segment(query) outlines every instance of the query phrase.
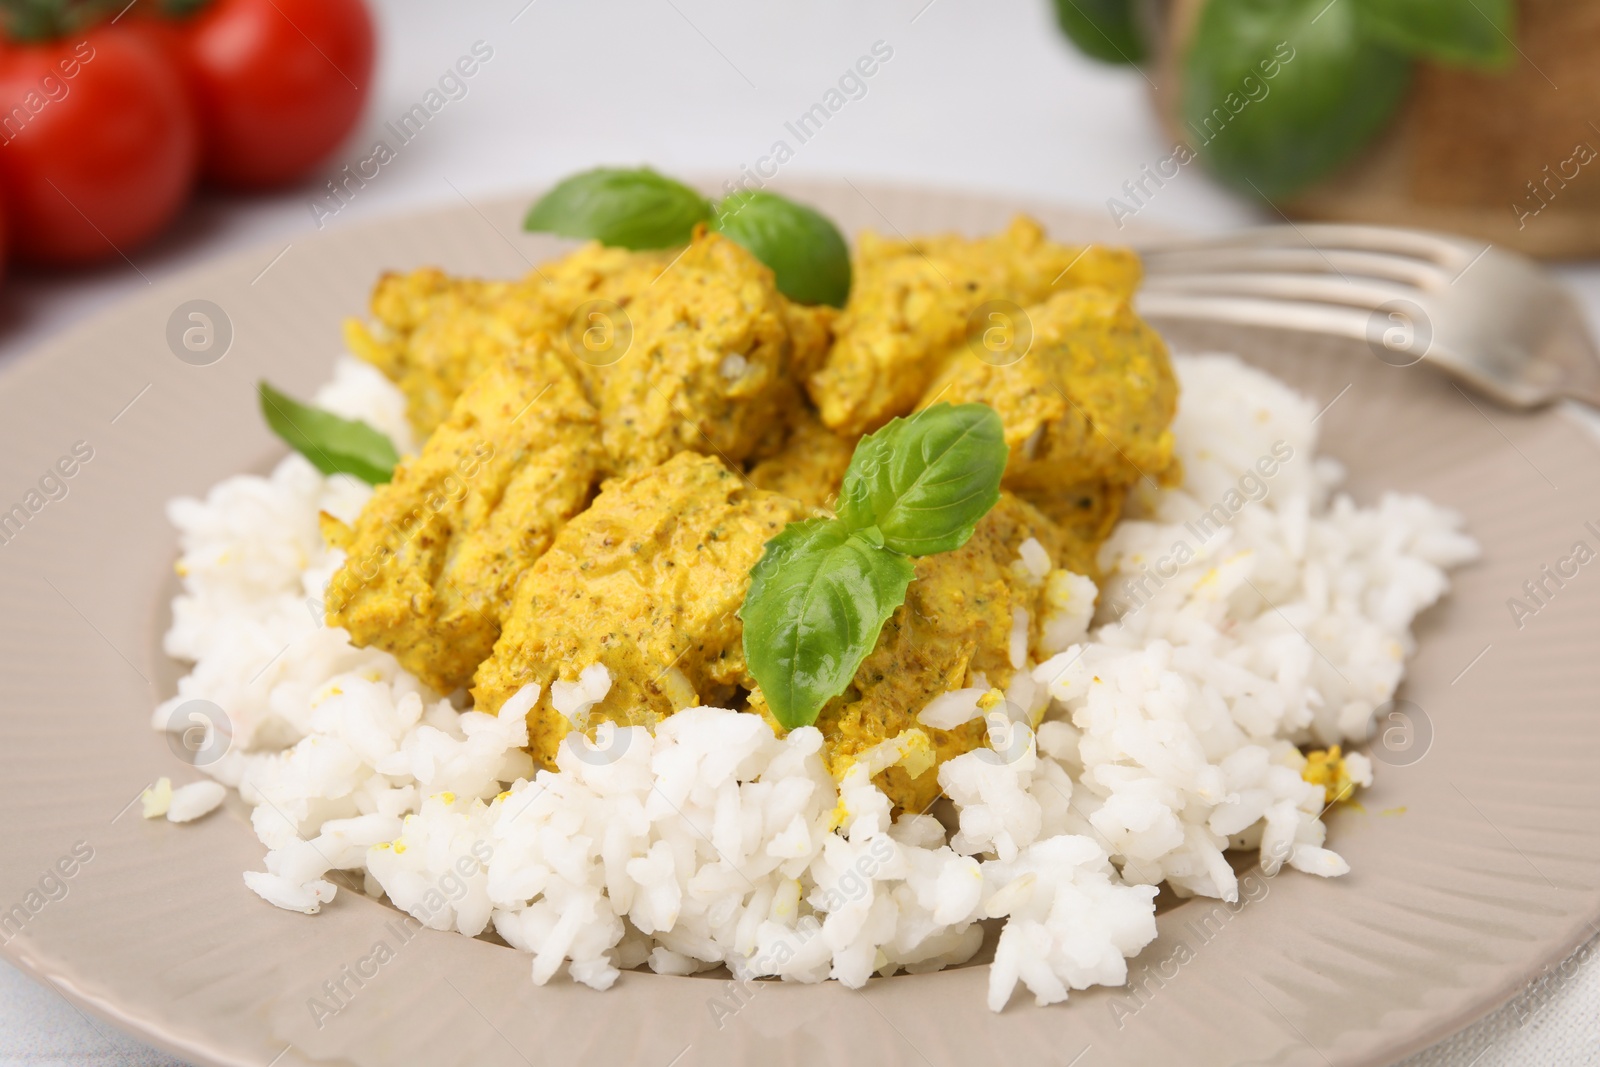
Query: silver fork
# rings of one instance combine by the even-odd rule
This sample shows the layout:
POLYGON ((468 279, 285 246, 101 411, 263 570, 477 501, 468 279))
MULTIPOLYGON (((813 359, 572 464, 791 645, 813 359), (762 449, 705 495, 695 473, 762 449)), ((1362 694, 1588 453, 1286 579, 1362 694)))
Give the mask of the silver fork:
POLYGON ((1365 225, 1260 226, 1222 234, 1170 240, 1139 247, 1148 275, 1137 302, 1142 315, 1155 320, 1195 320, 1284 328, 1365 340, 1379 359, 1398 367, 1426 361, 1504 404, 1531 409, 1568 396, 1600 407, 1600 357, 1576 301, 1554 277, 1527 258, 1494 246, 1443 234, 1365 225))

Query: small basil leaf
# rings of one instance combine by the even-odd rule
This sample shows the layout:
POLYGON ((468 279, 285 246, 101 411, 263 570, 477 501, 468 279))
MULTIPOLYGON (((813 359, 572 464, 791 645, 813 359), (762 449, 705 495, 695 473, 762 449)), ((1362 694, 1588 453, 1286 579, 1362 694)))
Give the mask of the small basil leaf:
POLYGON ((851 267, 847 244, 835 224, 813 209, 767 191, 751 190, 731 194, 718 205, 712 227, 744 247, 774 271, 777 289, 799 303, 843 306, 851 287, 851 267))
POLYGON ((876 644, 883 625, 903 600, 916 569, 908 558, 871 545, 836 520, 818 518, 791 524, 766 544, 762 558, 751 571, 750 584, 740 612, 746 661, 776 719, 788 730, 813 723, 823 706, 851 683, 861 663, 876 644))
POLYGON ((1516 53, 1512 43, 1514 16, 1512 0, 1358 0, 1356 7, 1362 29, 1371 36, 1408 53, 1446 63, 1495 68, 1508 64, 1516 53))
POLYGON ((1001 419, 993 409, 983 404, 939 404, 904 419, 896 419, 858 444, 842 483, 838 516, 852 531, 876 527, 886 548, 913 556, 953 550, 966 543, 976 525, 998 500, 1000 482, 1008 457, 1001 419))
POLYGON ((364 422, 346 419, 321 409, 302 404, 261 381, 258 386, 260 408, 269 428, 326 475, 348 473, 374 486, 390 481, 399 457, 393 445, 386 436, 364 422))
POLYGON ((1181 112, 1198 155, 1216 175, 1242 191, 1271 199, 1293 194, 1352 158, 1390 120, 1409 84, 1411 60, 1362 34, 1353 3, 1322 0, 1209 0, 1203 7, 1184 65, 1181 112))
POLYGON ((1061 30, 1081 52, 1093 58, 1110 63, 1137 63, 1146 58, 1147 49, 1135 16, 1133 0, 1054 0, 1055 13, 1061 30))
POLYGON ((598 168, 564 179, 530 207, 523 224, 526 230, 597 240, 606 245, 638 250, 665 248, 688 243, 695 224, 710 219, 713 205, 695 190, 646 168, 628 169, 598 168))

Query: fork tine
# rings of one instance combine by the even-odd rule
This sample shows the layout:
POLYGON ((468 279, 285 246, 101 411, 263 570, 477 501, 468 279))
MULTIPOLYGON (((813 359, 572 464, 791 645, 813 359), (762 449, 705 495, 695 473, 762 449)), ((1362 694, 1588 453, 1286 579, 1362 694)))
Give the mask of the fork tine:
POLYGON ((1275 271, 1308 274, 1335 274, 1387 279, 1427 290, 1435 289, 1450 281, 1449 273, 1429 262, 1387 254, 1333 249, 1242 248, 1238 249, 1162 249, 1146 253, 1143 258, 1148 277, 1185 274, 1207 274, 1217 271, 1275 271))
POLYGON ((1153 275, 1145 284, 1144 291, 1148 293, 1217 299, 1235 297, 1294 302, 1307 306, 1334 305, 1372 311, 1387 302, 1417 295, 1414 289, 1391 283, 1355 281, 1324 275, 1270 274, 1218 271, 1204 274, 1153 275))
POLYGON ((1452 273, 1461 270, 1487 247, 1487 243, 1470 241, 1454 236, 1426 231, 1346 224, 1315 224, 1300 228, 1303 236, 1317 246, 1348 247, 1415 257, 1432 262, 1452 273))
POLYGON ((1405 256, 1430 262, 1447 271, 1458 272, 1471 262, 1482 247, 1452 237, 1421 231, 1392 229, 1385 227, 1342 224, 1308 224, 1252 227, 1222 233, 1164 239, 1134 246, 1142 254, 1155 254, 1171 249, 1207 249, 1320 248, 1326 250, 1340 248, 1405 256))
POLYGON ((1136 298, 1137 309, 1142 316, 1152 319, 1196 320, 1317 332, 1358 339, 1367 339, 1370 320, 1370 314, 1355 308, 1316 303, 1297 303, 1290 301, 1200 296, 1144 290, 1136 298))

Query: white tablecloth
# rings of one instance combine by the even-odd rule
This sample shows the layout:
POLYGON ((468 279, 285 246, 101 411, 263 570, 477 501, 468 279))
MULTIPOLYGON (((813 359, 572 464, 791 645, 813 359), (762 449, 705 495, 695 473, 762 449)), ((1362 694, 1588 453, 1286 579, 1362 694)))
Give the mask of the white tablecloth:
MULTIPOLYGON (((648 162, 665 171, 739 174, 741 166, 755 167, 781 137, 796 148, 784 174, 848 175, 1022 194, 1103 210, 1128 180, 1172 151, 1150 114, 1147 79, 1137 71, 1099 66, 1076 55, 1054 30, 1046 0, 760 0, 631 0, 586 4, 573 0, 376 0, 381 34, 380 67, 365 125, 323 175, 363 158, 385 124, 409 110, 474 43, 493 52, 464 88, 339 214, 319 220, 326 226, 534 185, 598 163, 648 162), (893 53, 819 132, 801 144, 783 126, 808 111, 876 43, 893 53)), ((0 296, 0 368, 47 337, 156 280, 231 250, 261 245, 264 261, 318 226, 318 183, 264 199, 203 196, 172 235, 92 274, 43 279, 7 278, 0 296)), ((1600 954, 1598 950, 1569 978, 1547 981, 1498 1014, 1407 1063, 1411 1065, 1600 1065, 1600 954)), ((90 1063, 128 1067, 174 1063, 0 964, 0 1066, 90 1063)), ((1222 228, 1262 217, 1187 167, 1140 208, 1140 220, 1193 228, 1222 228)), ((1600 319, 1600 266, 1562 268, 1596 321, 1600 319)))

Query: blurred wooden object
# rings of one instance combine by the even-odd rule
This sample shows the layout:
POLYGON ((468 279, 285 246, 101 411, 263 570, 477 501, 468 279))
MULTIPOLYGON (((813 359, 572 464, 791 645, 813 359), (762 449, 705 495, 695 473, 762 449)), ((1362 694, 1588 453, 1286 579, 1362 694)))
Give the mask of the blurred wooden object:
MULTIPOLYGON (((1350 165, 1279 207, 1291 216, 1319 220, 1372 222, 1446 231, 1480 237, 1541 258, 1573 258, 1600 254, 1600 0, 1520 0, 1517 37, 1518 59, 1503 72, 1472 72, 1418 63, 1412 90, 1390 128, 1350 165)), ((1175 118, 1180 55, 1204 0, 1170 0, 1165 9, 1157 58, 1157 102, 1168 129, 1177 136, 1182 126, 1175 118)))

